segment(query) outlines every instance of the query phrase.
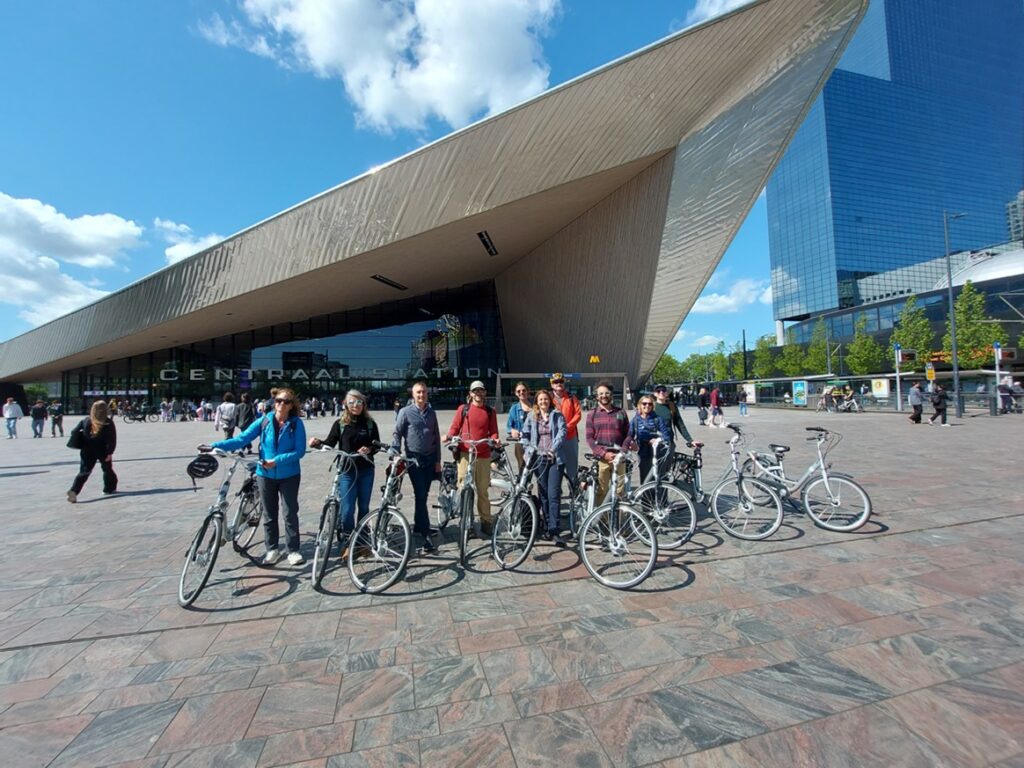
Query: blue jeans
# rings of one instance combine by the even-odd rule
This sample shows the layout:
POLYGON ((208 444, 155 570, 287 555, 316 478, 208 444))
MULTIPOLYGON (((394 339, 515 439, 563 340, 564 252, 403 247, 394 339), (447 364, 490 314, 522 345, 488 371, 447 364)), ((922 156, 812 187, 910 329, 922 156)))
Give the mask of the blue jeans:
POLYGON ((738 405, 739 405, 739 413, 742 417, 748 415, 748 407, 746 402, 741 401, 738 405))
POLYGON ((425 536, 429 534, 430 524, 428 508, 428 496, 431 484, 435 477, 434 465, 430 457, 417 457, 421 463, 417 466, 409 465, 407 472, 413 488, 414 498, 414 532, 425 536))
POLYGON ((10 417, 6 419, 6 425, 8 434, 8 438, 13 438, 17 437, 17 418, 10 417))
POLYGON ((560 506, 561 468, 555 461, 545 458, 539 461, 535 472, 538 482, 538 488, 541 516, 545 518, 548 530, 554 532, 560 532, 560 506))
POLYGON ((372 467, 355 473, 347 472, 340 474, 338 482, 338 493, 340 504, 339 519, 339 529, 347 533, 353 532, 357 520, 355 512, 357 501, 359 510, 358 517, 360 519, 369 513, 369 505, 373 487, 374 471, 372 467))

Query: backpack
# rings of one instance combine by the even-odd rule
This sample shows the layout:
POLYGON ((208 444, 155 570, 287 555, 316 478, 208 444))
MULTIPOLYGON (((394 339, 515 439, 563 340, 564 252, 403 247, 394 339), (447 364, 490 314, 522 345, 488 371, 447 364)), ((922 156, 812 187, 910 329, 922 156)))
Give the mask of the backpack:
MULTIPOLYGON (((459 427, 457 432, 461 438, 466 417, 466 414, 470 405, 468 404, 459 405, 458 411, 459 421, 459 427)), ((489 405, 485 403, 483 406, 489 418, 493 410, 489 405)))

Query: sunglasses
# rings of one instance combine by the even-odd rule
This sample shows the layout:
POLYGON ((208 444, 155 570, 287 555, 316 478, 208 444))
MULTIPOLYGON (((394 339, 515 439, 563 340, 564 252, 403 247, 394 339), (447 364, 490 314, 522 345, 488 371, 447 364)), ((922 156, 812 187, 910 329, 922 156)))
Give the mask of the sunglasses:
POLYGON ((293 402, 291 399, 279 398, 275 398, 274 400, 275 404, 290 404, 293 402))
POLYGON ((640 407, 653 407, 653 403, 647 402, 643 402, 639 403, 640 407))
POLYGON ((527 394, 527 390, 521 389, 515 391, 515 394, 519 395, 520 394, 527 394))
POLYGON ((364 405, 364 401, 356 399, 347 399, 347 405, 352 407, 364 405))

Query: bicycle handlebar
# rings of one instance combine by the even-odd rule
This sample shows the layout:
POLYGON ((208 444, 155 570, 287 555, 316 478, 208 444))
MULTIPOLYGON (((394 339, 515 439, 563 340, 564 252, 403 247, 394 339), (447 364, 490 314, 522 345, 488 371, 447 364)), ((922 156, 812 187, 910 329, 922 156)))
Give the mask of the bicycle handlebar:
POLYGON ((199 446, 197 450, 202 454, 209 454, 221 458, 227 458, 231 459, 236 463, 245 463, 249 468, 258 466, 260 462, 254 459, 250 459, 240 452, 230 452, 204 444, 199 446))

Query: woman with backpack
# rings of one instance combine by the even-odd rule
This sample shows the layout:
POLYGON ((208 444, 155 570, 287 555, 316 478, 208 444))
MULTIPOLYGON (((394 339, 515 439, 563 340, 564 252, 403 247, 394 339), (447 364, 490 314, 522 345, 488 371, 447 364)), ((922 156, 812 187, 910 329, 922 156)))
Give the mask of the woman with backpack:
POLYGON ((118 480, 112 466, 112 457, 116 447, 116 429, 113 422, 109 417, 108 407, 106 401, 98 400, 92 404, 89 415, 81 420, 72 431, 68 443, 69 447, 77 447, 80 452, 80 468, 67 495, 67 501, 74 504, 98 461, 103 474, 103 494, 108 495, 116 493, 118 480))
POLYGON ((306 561, 300 552, 298 495, 301 475, 300 462, 306 451, 306 435, 304 425, 299 415, 299 405, 294 392, 289 388, 274 389, 273 413, 256 420, 238 436, 213 443, 211 447, 227 451, 236 451, 259 438, 259 465, 255 471, 264 513, 266 552, 262 562, 266 565, 273 565, 281 559, 283 553, 279 549, 279 527, 278 516, 280 503, 284 504, 285 531, 288 554, 287 558, 290 565, 301 565, 306 561))

